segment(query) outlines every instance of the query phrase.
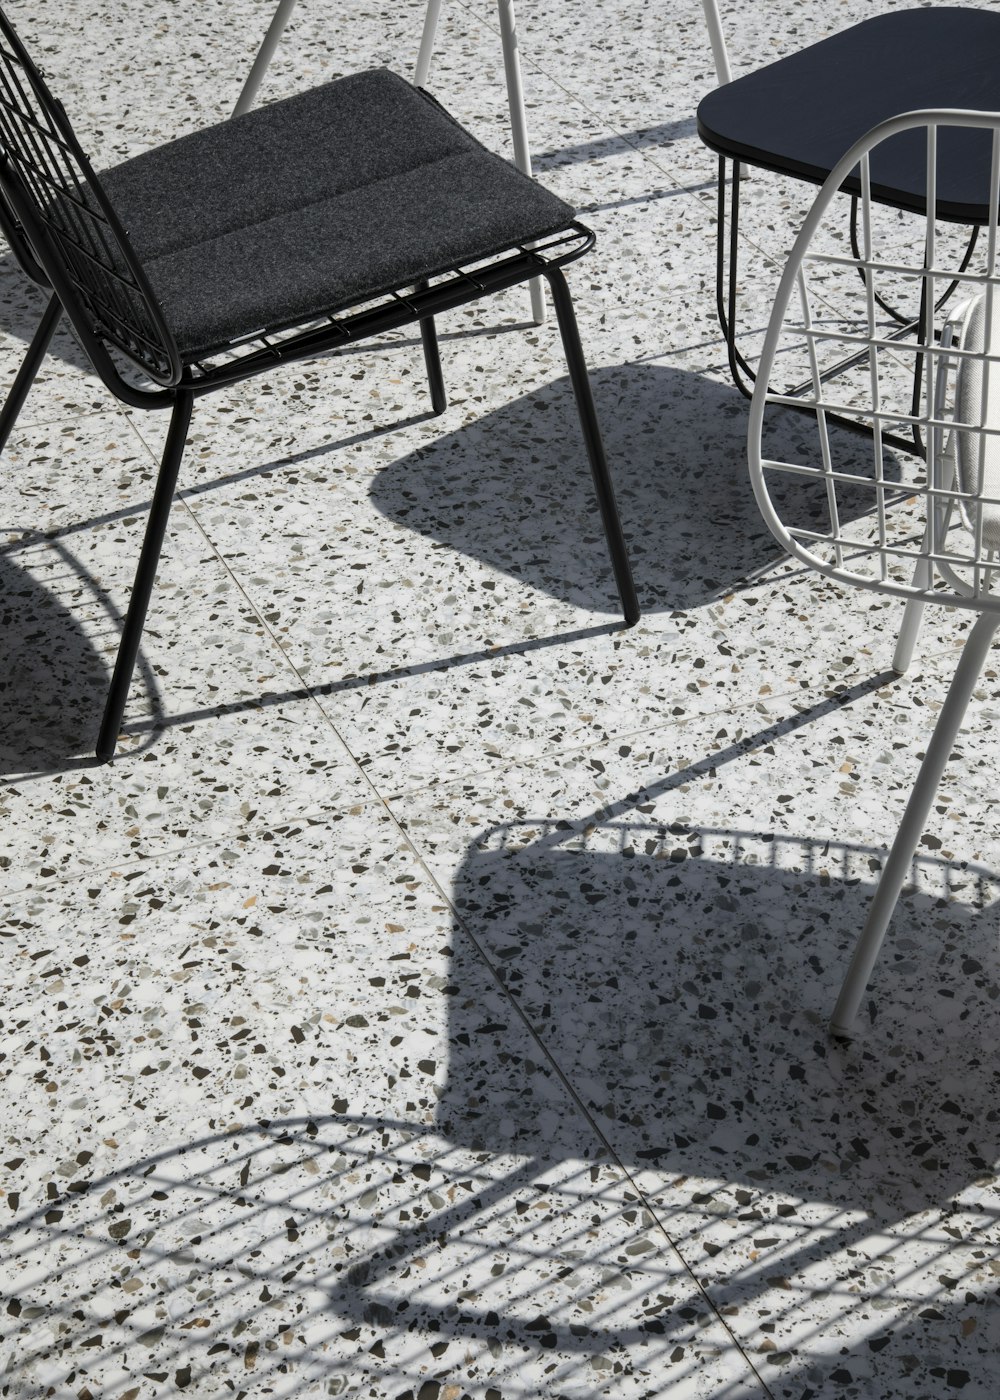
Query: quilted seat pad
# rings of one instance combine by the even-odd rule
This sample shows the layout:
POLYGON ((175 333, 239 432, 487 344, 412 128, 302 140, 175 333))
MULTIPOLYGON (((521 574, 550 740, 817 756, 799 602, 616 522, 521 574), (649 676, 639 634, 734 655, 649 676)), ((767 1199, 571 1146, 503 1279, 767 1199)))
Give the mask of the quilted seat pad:
POLYGON ((192 134, 138 156, 105 173, 101 179, 144 268, 183 356, 190 361, 259 331, 290 327, 530 240, 566 229, 575 211, 472 138, 436 101, 388 70, 372 70, 338 80, 192 134))

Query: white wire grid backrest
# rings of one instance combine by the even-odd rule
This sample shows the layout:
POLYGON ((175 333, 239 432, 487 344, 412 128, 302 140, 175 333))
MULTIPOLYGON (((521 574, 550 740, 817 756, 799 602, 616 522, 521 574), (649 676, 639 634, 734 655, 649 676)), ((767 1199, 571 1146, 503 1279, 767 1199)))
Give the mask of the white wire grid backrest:
POLYGON ((1000 314, 998 226, 1000 195, 1000 113, 935 110, 906 113, 880 124, 849 151, 824 183, 794 245, 780 282, 764 344, 750 413, 749 462, 753 488, 765 521, 791 555, 832 578, 880 592, 970 608, 1000 611, 1000 314), (982 155, 982 207, 988 215, 970 257, 969 230, 941 220, 937 211, 940 150, 938 136, 943 127, 986 131, 982 155), (879 208, 872 196, 871 155, 885 140, 922 129, 926 148, 926 213, 914 216, 879 208), (860 237, 854 250, 844 246, 841 185, 852 176, 860 192, 860 237), (776 391, 771 382, 788 359, 800 357, 805 381, 793 393, 776 391), (808 415, 780 428, 782 456, 766 456, 764 447, 791 403, 808 408, 808 415), (909 335, 885 313, 909 294, 913 316, 909 335), (839 427, 838 418, 864 423, 871 431, 868 438, 839 427), (916 430, 919 446, 901 451, 900 436, 916 430))

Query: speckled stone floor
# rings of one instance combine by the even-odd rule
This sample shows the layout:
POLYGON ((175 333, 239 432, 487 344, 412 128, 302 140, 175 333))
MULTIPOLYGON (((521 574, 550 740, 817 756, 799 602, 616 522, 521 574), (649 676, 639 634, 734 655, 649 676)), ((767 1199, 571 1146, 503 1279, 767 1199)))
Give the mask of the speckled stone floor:
MULTIPOLYGON (((440 323, 450 409, 430 418, 419 344, 408 335, 199 403, 117 762, 94 767, 91 754, 165 424, 113 403, 68 337, 58 337, 4 455, 0 526, 0 1136, 0 1396, 81 1400, 359 1396, 390 1400, 826 1400, 994 1400, 1000 1390, 999 819, 994 812, 1000 667, 987 666, 867 999, 857 1041, 830 1042, 825 1019, 969 622, 940 610, 906 681, 888 671, 899 607, 807 577, 780 557, 754 507, 744 467, 746 405, 727 381, 714 309, 714 158, 698 144, 693 113, 714 72, 696 0, 520 1, 521 47, 537 173, 586 215, 599 244, 570 275, 645 615, 622 632, 554 325, 531 326, 521 290, 440 323)), ((271 0, 135 0, 127 6, 18 0, 9 7, 102 164, 227 115, 271 9, 271 0)), ((264 89, 269 98, 374 62, 412 71, 424 6, 302 1, 264 89)), ((449 0, 430 86, 486 143, 506 148, 505 96, 494 6, 449 0)), ((737 72, 870 14, 869 0, 744 0, 724 7, 737 72)), ((744 212, 747 346, 760 338, 777 269, 809 194, 756 177, 744 212)), ((0 254, 0 378, 9 382, 42 307, 8 254, 0 254)))

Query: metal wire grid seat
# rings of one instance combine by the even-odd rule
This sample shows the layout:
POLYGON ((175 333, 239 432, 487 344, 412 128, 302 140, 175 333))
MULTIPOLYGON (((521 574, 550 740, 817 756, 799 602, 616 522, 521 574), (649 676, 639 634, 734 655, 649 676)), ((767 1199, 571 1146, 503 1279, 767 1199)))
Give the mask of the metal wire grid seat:
POLYGON ((592 230, 576 222, 568 230, 527 245, 516 245, 503 257, 456 265, 428 279, 425 286, 392 291, 381 297, 350 305, 310 324, 250 336, 212 353, 189 361, 184 368, 197 394, 256 375, 288 360, 308 358, 372 336, 415 324, 422 326, 428 317, 467 303, 469 298, 492 294, 536 276, 549 267, 563 267, 589 251, 596 241, 592 230))
POLYGON ((834 1032, 849 1034, 951 749, 1000 618, 1000 282, 997 211, 1000 206, 1000 114, 926 109, 889 119, 858 141, 833 170, 811 208, 782 275, 768 327, 751 407, 748 443, 751 480, 758 503, 772 532, 792 556, 836 581, 907 599, 893 666, 903 673, 910 661, 924 607, 930 602, 978 612, 911 794, 832 1018, 834 1032), (882 247, 874 234, 871 160, 887 142, 923 140, 926 206, 904 248, 882 247), (936 199, 942 133, 977 143, 986 223, 977 258, 967 261, 967 242, 943 229, 936 199), (831 244, 826 214, 847 180, 860 182, 861 238, 859 256, 831 244), (776 407, 808 407, 803 423, 806 439, 796 460, 779 460, 764 449, 776 407), (918 335, 908 343, 888 335, 877 297, 888 285, 894 297, 909 285, 919 298, 918 335), (806 359, 812 390, 795 398, 769 389, 775 361, 792 347, 806 359), (917 430, 925 455, 887 450, 886 439, 902 426, 917 430), (826 360, 860 353, 853 376, 838 376, 835 385, 823 378, 826 360), (870 427, 870 438, 830 428, 835 416, 856 417, 870 427), (942 307, 940 290, 953 293, 942 307))
POLYGON ((134 408, 171 408, 171 420, 98 742, 98 758, 114 756, 195 398, 231 383, 412 323, 420 329, 434 413, 447 407, 434 316, 543 274, 551 290, 625 622, 637 621, 639 609, 564 267, 592 247, 594 238, 565 204, 485 150, 427 95, 384 70, 355 75, 158 148, 109 173, 113 200, 80 147, 67 117, 0 10, 0 222, 25 273, 53 294, 0 414, 0 450, 11 431, 64 310, 106 387, 134 408), (322 199, 313 198, 314 151, 323 150, 322 199), (348 134, 331 147, 346 118, 355 120, 363 149, 348 134), (286 211, 274 190, 291 179, 295 202, 286 211), (349 224, 355 206, 366 218, 361 234, 349 224), (113 350, 142 375, 124 374, 113 350), (119 212, 123 196, 128 206, 129 235, 119 212), (257 170, 267 150, 274 171, 257 170), (279 250, 265 242, 277 224, 279 250), (393 196, 401 233, 394 244, 393 196), (468 229, 452 216, 467 207, 468 229), (202 285, 200 248, 209 248, 202 285), (227 207, 228 188, 243 205, 227 207))

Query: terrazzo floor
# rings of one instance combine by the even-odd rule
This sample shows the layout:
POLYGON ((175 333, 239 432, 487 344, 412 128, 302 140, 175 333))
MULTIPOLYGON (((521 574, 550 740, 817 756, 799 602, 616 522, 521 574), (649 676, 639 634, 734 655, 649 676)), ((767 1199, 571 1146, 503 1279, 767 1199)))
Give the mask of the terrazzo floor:
MULTIPOLYGON (((391 1400, 669 1400, 994 1399, 1000 1390, 998 1087, 1000 820, 994 813, 1000 666, 986 667, 852 1043, 830 1042, 825 1019, 969 622, 939 609, 905 681, 889 671, 899 607, 807 576, 780 557, 755 508, 744 470, 746 405, 728 382, 714 310, 714 158, 698 144, 692 114, 714 71, 696 0, 519 4, 520 41, 537 173, 598 231, 597 249, 570 274, 645 616, 622 631, 554 324, 529 325, 523 288, 440 322, 449 411, 429 417, 419 343, 407 334, 199 402, 119 754, 110 767, 90 760, 165 424, 114 404, 68 337, 58 337, 5 453, 0 528, 1 1201, 0 1396, 68 1400, 357 1396, 391 1400)), ((101 165, 227 115, 271 9, 271 0, 18 1, 8 5, 101 165)), ((269 98, 374 62, 411 71, 424 7, 302 0, 264 89, 269 98)), ((483 141, 504 150, 508 132, 495 8, 449 0, 430 87, 483 141)), ((871 13, 867 0, 745 0, 725 7, 734 68, 740 72, 871 13)), ((760 340, 779 263, 809 194, 755 177, 744 221, 747 347, 760 340)), ((42 307, 7 253, 0 257, 0 380, 9 381, 42 307)))

